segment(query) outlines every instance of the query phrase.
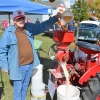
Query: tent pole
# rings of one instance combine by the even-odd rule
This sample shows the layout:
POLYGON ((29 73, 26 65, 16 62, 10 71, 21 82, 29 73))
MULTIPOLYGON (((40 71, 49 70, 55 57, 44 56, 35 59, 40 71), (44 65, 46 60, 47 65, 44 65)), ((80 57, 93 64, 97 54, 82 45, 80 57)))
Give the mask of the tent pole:
POLYGON ((8 14, 9 24, 10 26, 10 11, 8 14))

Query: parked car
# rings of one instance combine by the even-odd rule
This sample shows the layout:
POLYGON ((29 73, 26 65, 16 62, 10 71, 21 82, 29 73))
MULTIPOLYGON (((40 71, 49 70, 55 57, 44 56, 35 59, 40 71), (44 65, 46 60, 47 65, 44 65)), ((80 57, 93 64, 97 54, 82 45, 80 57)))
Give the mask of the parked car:
POLYGON ((85 41, 93 43, 97 42, 98 38, 100 38, 100 22, 94 21, 84 21, 80 22, 79 26, 78 39, 80 41, 85 41))

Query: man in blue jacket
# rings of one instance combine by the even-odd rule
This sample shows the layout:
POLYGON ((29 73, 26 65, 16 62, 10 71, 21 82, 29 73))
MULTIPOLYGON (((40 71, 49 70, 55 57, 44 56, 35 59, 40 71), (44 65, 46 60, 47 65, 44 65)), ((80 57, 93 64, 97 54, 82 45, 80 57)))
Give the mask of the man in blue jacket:
POLYGON ((0 43, 0 66, 4 72, 10 75, 10 80, 13 80, 14 84, 14 99, 12 100, 26 100, 26 95, 28 87, 29 82, 32 72, 33 69, 40 64, 40 62, 37 55, 33 44, 34 38, 34 36, 47 30, 56 22, 59 20, 57 19, 62 17, 62 14, 58 12, 54 17, 52 17, 48 20, 39 24, 27 23, 25 23, 25 19, 26 17, 23 11, 19 10, 13 12, 13 16, 12 14, 14 25, 8 27, 4 32, 1 38, 0 43))

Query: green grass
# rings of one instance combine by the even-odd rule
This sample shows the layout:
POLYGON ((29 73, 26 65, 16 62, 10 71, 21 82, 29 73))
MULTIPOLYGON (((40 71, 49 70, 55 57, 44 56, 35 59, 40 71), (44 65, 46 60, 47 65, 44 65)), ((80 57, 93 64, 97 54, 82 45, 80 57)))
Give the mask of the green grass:
MULTIPOLYGON (((40 52, 40 58, 39 56, 41 64, 43 64, 44 68, 43 73, 43 80, 46 85, 48 82, 48 77, 49 79, 48 72, 47 70, 52 66, 52 62, 49 58, 48 53, 49 48, 54 42, 49 36, 45 36, 43 32, 42 34, 35 36, 35 39, 37 39, 42 41, 42 44, 40 52)), ((9 78, 8 74, 7 76, 4 72, 2 72, 2 76, 3 82, 1 82, 1 75, 0 76, 0 98, 1 96, 3 97, 0 99, 1 100, 12 100, 13 96, 13 87, 10 83, 9 78), (2 96, 3 93, 3 92, 6 94, 2 96), (2 88, 3 86, 1 85, 4 85, 4 88, 2 88)), ((27 100, 30 100, 31 97, 30 92, 31 88, 31 84, 30 83, 28 90, 27 96, 27 100)), ((47 100, 50 100, 50 98, 48 94, 46 95, 48 95, 47 100)), ((0 38, 2 34, 2 33, 1 31, 0 34, 0 38)), ((1 71, 0 73, 1 74, 1 71)))
POLYGON ((0 31, 0 38, 2 35, 2 31, 0 31))

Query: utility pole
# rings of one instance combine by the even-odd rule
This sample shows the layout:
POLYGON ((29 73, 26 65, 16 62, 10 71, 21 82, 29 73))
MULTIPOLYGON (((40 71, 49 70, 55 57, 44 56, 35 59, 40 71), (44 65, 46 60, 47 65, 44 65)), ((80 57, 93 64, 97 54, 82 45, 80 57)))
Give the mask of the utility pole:
POLYGON ((80 19, 82 7, 82 0, 80 0, 80 8, 78 8, 79 12, 78 17, 78 25, 76 33, 75 43, 77 43, 78 39, 79 27, 80 19))

